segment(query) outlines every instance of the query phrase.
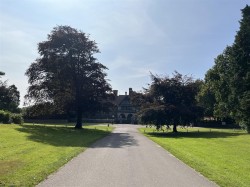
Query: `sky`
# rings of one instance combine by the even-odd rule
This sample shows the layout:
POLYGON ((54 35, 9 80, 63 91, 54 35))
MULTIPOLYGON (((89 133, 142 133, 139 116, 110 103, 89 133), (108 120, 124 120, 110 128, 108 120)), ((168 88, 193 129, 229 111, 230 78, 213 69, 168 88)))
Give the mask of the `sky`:
POLYGON ((118 90, 118 94, 124 94, 130 87, 139 92, 150 83, 150 72, 161 76, 170 75, 175 71, 185 75, 192 76, 196 79, 203 79, 206 72, 214 65, 214 60, 228 45, 232 45, 236 33, 239 29, 239 21, 241 17, 241 9, 250 4, 250 0, 0 0, 0 71, 6 72, 2 80, 8 80, 8 85, 15 84, 20 92, 22 107, 24 101, 23 97, 27 93, 28 79, 24 74, 32 62, 39 57, 37 50, 37 43, 47 40, 47 36, 57 25, 68 25, 90 35, 90 40, 95 40, 101 52, 95 55, 100 63, 108 67, 107 78, 113 89, 118 90))

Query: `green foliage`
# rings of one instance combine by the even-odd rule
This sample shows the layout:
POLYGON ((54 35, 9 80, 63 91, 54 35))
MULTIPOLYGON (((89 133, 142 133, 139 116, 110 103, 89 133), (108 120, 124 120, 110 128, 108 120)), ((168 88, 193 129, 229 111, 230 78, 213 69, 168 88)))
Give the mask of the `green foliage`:
POLYGON ((61 110, 52 103, 48 102, 43 102, 45 103, 40 103, 30 106, 22 108, 22 113, 24 118, 27 119, 50 119, 61 118, 65 118, 66 115, 64 111, 62 110, 61 110))
POLYGON ((11 119, 14 124, 23 124, 24 120, 23 119, 22 114, 11 114, 11 119))
POLYGON ((93 55, 99 51, 95 41, 90 40, 88 35, 69 26, 56 26, 48 36, 48 40, 38 44, 38 51, 41 56, 34 61, 27 70, 26 73, 30 85, 28 89, 28 93, 26 96, 27 101, 37 104, 46 103, 51 103, 60 110, 67 111, 73 110, 77 111, 77 121, 76 128, 82 128, 82 113, 91 111, 92 112, 96 111, 100 105, 100 101, 108 97, 109 93, 111 93, 111 88, 106 79, 107 74, 104 72, 107 68, 96 60, 93 55))
POLYGON ((11 123, 11 116, 10 112, 5 111, 1 110, 0 111, 0 123, 4 123, 7 124, 11 123))
POLYGON ((209 85, 209 84, 202 83, 200 90, 196 98, 198 102, 198 106, 199 105, 204 108, 204 115, 207 116, 213 116, 214 107, 215 103, 215 97, 214 93, 211 89, 209 85))
POLYGON ((22 114, 18 114, 12 113, 8 111, 0 110, 0 123, 8 124, 12 123, 19 124, 23 124, 23 119, 22 114))
POLYGON ((176 126, 180 124, 184 125, 188 125, 191 123, 195 123, 202 115, 202 108, 197 105, 196 100, 196 96, 202 82, 198 80, 194 81, 192 77, 184 76, 177 72, 175 72, 172 77, 160 77, 156 75, 151 74, 152 82, 147 90, 146 88, 144 93, 137 93, 133 95, 132 102, 140 108, 138 115, 142 123, 152 123, 158 126, 163 124, 174 125, 173 131, 177 133, 176 126))
POLYGON ((250 7, 247 5, 242 11, 242 19, 240 22, 240 29, 235 36, 235 40, 232 46, 228 46, 215 60, 215 65, 206 73, 205 78, 205 84, 199 95, 202 100, 209 102, 206 104, 208 112, 212 110, 215 117, 224 118, 232 118, 250 133, 250 65, 250 7))
MULTIPOLYGON (((8 86, 6 80, 4 83, 1 79, 0 81, 0 110, 7 110, 13 112, 20 112, 20 109, 18 108, 20 101, 20 94, 15 85, 8 86)), ((2 72, 0 72, 0 79, 2 75, 6 75, 2 72)))

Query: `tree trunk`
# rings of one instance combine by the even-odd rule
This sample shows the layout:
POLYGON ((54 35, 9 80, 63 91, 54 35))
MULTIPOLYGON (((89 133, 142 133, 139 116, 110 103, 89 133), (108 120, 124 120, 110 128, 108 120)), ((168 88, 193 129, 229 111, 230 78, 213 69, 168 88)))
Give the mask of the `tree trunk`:
POLYGON ((76 84, 77 82, 76 87, 76 101, 75 99, 76 103, 77 117, 77 119, 75 127, 77 129, 82 129, 82 107, 81 96, 80 98, 81 94, 81 89, 78 83, 79 82, 77 78, 76 84))
POLYGON ((75 127, 77 129, 82 129, 82 106, 80 106, 80 103, 77 108, 77 119, 75 127))
POLYGON ((250 134, 250 124, 246 124, 246 129, 248 134, 250 134))
POLYGON ((179 132, 177 130, 177 126, 175 122, 173 125, 173 132, 175 133, 179 132))

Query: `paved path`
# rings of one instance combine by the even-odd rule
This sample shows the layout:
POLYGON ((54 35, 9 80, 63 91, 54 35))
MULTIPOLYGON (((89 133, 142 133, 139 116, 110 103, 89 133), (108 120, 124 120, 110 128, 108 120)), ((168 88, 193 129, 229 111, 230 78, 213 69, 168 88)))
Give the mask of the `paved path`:
POLYGON ((40 187, 50 187, 65 186, 69 187, 73 186, 92 187, 163 187, 167 186, 174 187, 209 187, 216 186, 215 184, 209 181, 198 173, 174 157, 168 152, 156 144, 139 133, 134 125, 118 125, 116 129, 108 136, 92 145, 91 147, 64 166, 57 172, 49 176, 48 179, 38 185, 40 187))

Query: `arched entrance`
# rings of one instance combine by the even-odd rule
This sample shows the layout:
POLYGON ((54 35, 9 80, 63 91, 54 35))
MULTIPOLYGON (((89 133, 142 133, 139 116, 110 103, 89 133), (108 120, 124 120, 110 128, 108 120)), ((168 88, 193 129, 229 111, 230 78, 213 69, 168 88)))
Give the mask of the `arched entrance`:
POLYGON ((125 123, 123 122, 127 119, 126 118, 125 114, 121 113, 119 116, 119 123, 125 123))
POLYGON ((132 121, 133 117, 133 114, 128 114, 127 117, 127 122, 131 124, 133 120, 132 121))

